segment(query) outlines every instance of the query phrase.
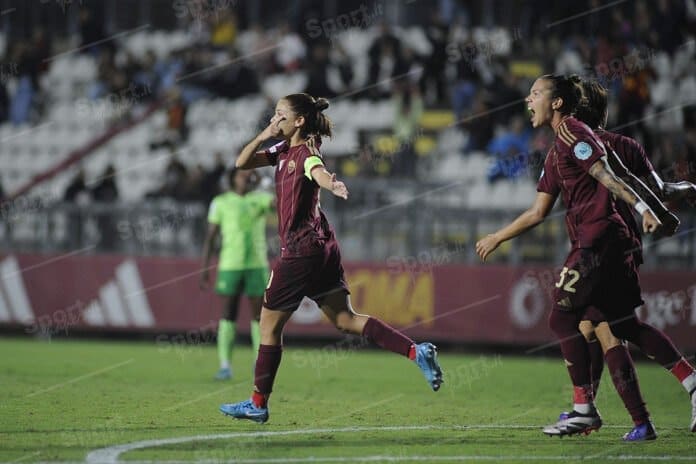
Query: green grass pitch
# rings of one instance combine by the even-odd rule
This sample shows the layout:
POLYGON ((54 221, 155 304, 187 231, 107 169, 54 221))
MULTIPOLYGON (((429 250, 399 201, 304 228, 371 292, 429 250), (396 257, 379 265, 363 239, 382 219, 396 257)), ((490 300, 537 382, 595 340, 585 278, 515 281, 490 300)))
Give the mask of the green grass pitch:
POLYGON ((655 364, 641 363, 637 366, 642 388, 660 438, 653 443, 624 444, 619 438, 632 427, 606 372, 598 401, 606 425, 595 434, 560 439, 543 436, 540 427, 553 421, 561 410, 570 407, 571 387, 560 357, 532 358, 494 355, 440 353, 446 381, 438 393, 431 391, 416 366, 394 354, 369 350, 336 351, 329 348, 302 348, 287 342, 270 407, 271 419, 264 425, 231 419, 218 413, 219 404, 248 398, 251 387, 252 355, 248 348, 239 346, 233 354, 234 379, 222 383, 211 380, 217 366, 215 349, 211 346, 137 342, 52 341, 6 338, 0 340, 0 462, 84 461, 93 450, 149 440, 183 438, 179 443, 151 442, 148 446, 108 455, 105 461, 224 461, 253 463, 320 462, 563 462, 592 461, 651 462, 696 461, 696 434, 689 433, 690 407, 688 396, 670 374, 655 364))

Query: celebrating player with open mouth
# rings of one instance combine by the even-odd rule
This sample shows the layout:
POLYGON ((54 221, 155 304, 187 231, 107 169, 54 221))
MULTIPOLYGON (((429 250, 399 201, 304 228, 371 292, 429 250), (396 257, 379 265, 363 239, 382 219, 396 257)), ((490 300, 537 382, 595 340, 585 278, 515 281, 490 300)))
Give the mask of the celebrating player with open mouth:
MULTIPOLYGON (((527 100, 533 127, 551 126, 556 135, 553 146, 547 155, 534 204, 510 224, 476 243, 477 254, 484 260, 502 243, 539 224, 550 212, 560 193, 567 209, 566 223, 572 247, 556 284, 549 324, 557 336, 574 388, 574 407, 572 412, 544 430, 549 435, 564 435, 597 430, 603 423, 594 404, 588 347, 577 326, 589 305, 597 307, 606 318, 616 336, 630 341, 663 365, 672 363, 675 374, 691 394, 696 390, 696 374, 663 333, 637 319, 633 310, 642 303, 633 251, 634 245, 628 228, 617 212, 612 195, 634 208, 642 217, 642 224, 644 232, 653 232, 662 224, 647 204, 611 170, 603 143, 587 126, 572 116, 582 97, 582 92, 577 78, 545 74, 534 82, 527 100)), ((644 424, 639 424, 623 438, 632 441, 650 438, 646 411, 644 424)), ((692 417, 691 429, 696 428, 696 417, 692 417)))
POLYGON ((323 188, 344 199, 348 198, 348 191, 344 183, 326 170, 319 149, 322 136, 331 136, 331 123, 322 111, 328 107, 328 101, 322 98, 316 99, 307 94, 291 94, 279 100, 269 126, 243 149, 236 162, 237 168, 248 169, 271 165, 276 167, 275 182, 281 246, 281 257, 274 266, 266 289, 260 322, 261 342, 255 367, 255 387, 250 399, 238 403, 221 405, 220 409, 224 414, 261 423, 266 422, 269 416, 267 403, 281 359, 283 328, 305 296, 315 301, 330 321, 343 332, 365 336, 383 348, 408 357, 417 363, 433 390, 438 391, 442 382, 442 372, 439 365, 435 346, 430 343, 416 344, 406 336, 373 317, 355 313, 352 308, 341 262, 340 250, 332 229, 319 205, 319 190, 323 188), (283 138, 281 142, 264 151, 257 151, 260 145, 271 138, 283 138))

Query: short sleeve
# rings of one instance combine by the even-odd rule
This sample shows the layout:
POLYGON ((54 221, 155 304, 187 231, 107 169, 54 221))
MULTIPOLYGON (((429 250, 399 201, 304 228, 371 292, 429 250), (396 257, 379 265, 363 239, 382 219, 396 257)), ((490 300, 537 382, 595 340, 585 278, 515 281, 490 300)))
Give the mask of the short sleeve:
POLYGON ((289 146, 286 140, 278 143, 267 148, 264 152, 268 158, 270 165, 275 166, 277 163, 278 158, 280 154, 288 150, 289 146))
POLYGON ((570 156, 585 172, 589 172, 590 167, 604 156, 606 156, 606 151, 603 145, 590 130, 580 126, 570 128, 565 124, 561 124, 559 131, 559 137, 569 145, 570 156))
POLYGON ((550 151, 546 158, 537 186, 537 191, 555 196, 559 195, 560 187, 554 172, 551 160, 550 151))
POLYGON ((218 198, 214 198, 210 205, 208 213, 208 222, 214 224, 219 225, 221 222, 221 208, 218 207, 218 202, 219 202, 218 198))

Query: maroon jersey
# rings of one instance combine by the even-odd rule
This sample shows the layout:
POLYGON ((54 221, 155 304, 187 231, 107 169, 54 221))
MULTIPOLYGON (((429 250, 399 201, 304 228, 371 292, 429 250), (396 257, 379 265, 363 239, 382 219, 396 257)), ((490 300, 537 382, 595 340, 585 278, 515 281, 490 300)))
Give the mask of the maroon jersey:
MULTIPOLYGON (((654 169, 647 156, 642 146, 636 141, 628 137, 601 129, 599 129, 594 132, 606 145, 609 149, 613 149, 626 168, 638 178, 644 179, 650 176, 654 169)), ((642 247, 641 228, 635 218, 633 208, 624 201, 616 201, 616 207, 617 211, 629 228, 636 250, 634 256, 638 265, 643 262, 641 248, 642 247)), ((612 157, 609 158, 610 165, 612 165, 612 157)))
POLYGON ((303 144, 291 148, 285 141, 271 147, 266 151, 271 165, 276 166, 275 183, 277 199, 278 224, 281 247, 281 257, 297 257, 314 255, 323 252, 326 245, 334 239, 334 233, 320 207, 319 198, 320 187, 313 179, 307 169, 321 161, 316 155, 312 155, 308 148, 303 144))
POLYGON ((536 190, 556 196, 561 193, 566 209, 566 224, 572 247, 587 248, 594 246, 610 230, 619 231, 625 238, 629 233, 626 226, 616 210, 611 193, 587 172, 593 164, 606 154, 603 144, 586 125, 573 117, 566 117, 560 124, 552 147, 547 155, 542 173, 536 190))

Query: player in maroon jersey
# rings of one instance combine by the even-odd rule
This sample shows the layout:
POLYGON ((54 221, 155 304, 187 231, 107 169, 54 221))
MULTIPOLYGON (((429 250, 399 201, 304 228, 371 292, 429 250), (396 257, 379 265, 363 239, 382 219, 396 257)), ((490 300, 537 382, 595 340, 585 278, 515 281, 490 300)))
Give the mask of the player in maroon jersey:
MULTIPOLYGON (((650 205, 667 229, 665 235, 672 235, 680 222, 654 195, 655 191, 663 201, 672 201, 684 198, 693 199, 696 195, 696 186, 690 182, 666 183, 656 173, 643 148, 638 142, 630 138, 605 130, 608 113, 607 90, 595 80, 586 80, 582 82, 584 101, 577 107, 575 117, 587 124, 604 143, 607 149, 609 163, 614 172, 631 185, 647 200, 651 198, 650 205)), ((630 354, 620 340, 614 336, 602 313, 595 307, 589 306, 579 327, 588 342, 591 362, 593 389, 595 396, 600 382, 605 356, 613 380, 618 389, 625 388, 630 379, 637 379, 630 354)), ((643 262, 641 232, 631 210, 625 202, 616 202, 616 209, 629 227, 634 243, 634 259, 637 267, 643 262)), ((674 369, 676 362, 663 366, 675 375, 681 383, 689 373, 687 369, 674 369)), ((696 397, 692 393, 692 416, 696 417, 696 397)), ((628 403, 626 409, 633 410, 628 403)))
POLYGON ((269 416, 267 404, 281 359, 283 328, 305 296, 315 301, 330 321, 341 331, 366 337, 381 347, 407 357, 417 363, 433 390, 438 391, 442 382, 442 372, 438 363, 436 349, 431 343, 416 344, 406 336, 376 318, 355 313, 351 305, 348 287, 345 281, 339 247, 332 228, 319 205, 319 190, 323 188, 344 199, 348 197, 347 187, 325 168, 319 149, 322 136, 331 136, 331 123, 322 111, 328 107, 328 100, 301 93, 286 96, 277 102, 275 113, 268 127, 243 149, 236 162, 237 168, 248 169, 270 165, 276 167, 275 178, 281 254, 271 273, 260 318, 261 342, 255 368, 255 384, 251 399, 242 402, 222 405, 220 409, 224 414, 261 423, 266 422, 269 416), (271 138, 283 138, 281 142, 264 151, 257 151, 260 145, 271 138))
MULTIPOLYGON (((601 419, 594 405, 587 343, 578 330, 578 325, 586 307, 592 305, 598 307, 610 323, 615 334, 636 344, 644 351, 665 364, 679 360, 681 356, 666 337, 654 328, 637 320, 633 309, 642 303, 629 230, 617 212, 612 195, 632 206, 642 217, 643 231, 654 232, 661 224, 651 209, 631 188, 611 171, 603 144, 587 126, 571 116, 583 96, 577 79, 547 74, 536 80, 527 99, 533 127, 550 126, 556 134, 553 147, 549 151, 537 189, 538 193, 533 206, 507 226, 479 241, 475 248, 483 260, 502 243, 539 224, 548 214, 560 193, 567 209, 566 223, 572 247, 555 287, 553 305, 548 324, 558 337, 563 355, 574 387, 574 407, 569 416, 544 429, 547 434, 564 435, 594 430, 602 425, 601 419)), ((642 422, 623 438, 630 441, 654 438, 655 434, 644 404, 635 404, 642 412, 642 422)), ((696 389, 696 376, 691 370, 688 376, 696 389)), ((679 369, 691 369, 689 365, 681 362, 679 369)))

